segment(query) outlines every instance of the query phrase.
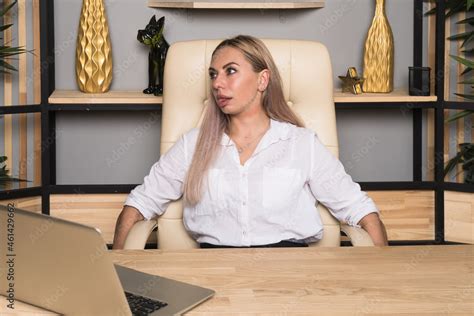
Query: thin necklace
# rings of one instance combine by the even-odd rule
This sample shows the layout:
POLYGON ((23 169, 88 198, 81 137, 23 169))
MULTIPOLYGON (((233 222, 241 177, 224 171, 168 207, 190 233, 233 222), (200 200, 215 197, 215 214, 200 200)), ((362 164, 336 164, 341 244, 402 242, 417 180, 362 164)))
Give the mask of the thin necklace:
POLYGON ((245 150, 258 139, 260 139, 268 130, 270 126, 268 126, 264 131, 259 134, 256 135, 252 140, 248 142, 243 145, 239 145, 234 139, 234 142, 236 145, 238 153, 240 154, 245 150))

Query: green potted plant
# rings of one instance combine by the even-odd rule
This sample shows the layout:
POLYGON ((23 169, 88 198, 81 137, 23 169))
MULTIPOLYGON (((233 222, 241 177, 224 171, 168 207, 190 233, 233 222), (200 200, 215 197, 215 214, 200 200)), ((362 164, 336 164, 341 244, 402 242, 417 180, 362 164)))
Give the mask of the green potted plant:
MULTIPOLYGON (((472 42, 474 39, 474 31, 471 26, 474 26, 474 17, 469 17, 455 23, 457 24, 465 24, 469 29, 465 32, 450 36, 447 40, 456 41, 462 41, 461 47, 464 57, 452 55, 449 56, 466 67, 461 73, 460 76, 470 73, 474 68, 474 62, 472 59, 474 52, 474 48, 472 48, 472 42)), ((474 143, 462 143, 458 145, 460 149, 453 158, 448 161, 444 169, 444 177, 459 164, 462 164, 462 171, 465 171, 464 183, 474 184, 474 143)), ((462 12, 466 12, 474 11, 474 0, 446 0, 445 5, 446 10, 445 17, 448 18, 462 12)), ((449 123, 473 114, 474 110, 463 110, 447 118, 444 123, 449 123)), ((474 100, 474 94, 465 94, 455 93, 455 95, 468 100, 474 100)), ((469 80, 462 80, 457 84, 469 85, 472 90, 474 87, 474 79, 469 80)), ((427 14, 433 14, 436 8, 427 12, 427 14)))
MULTIPOLYGON (((3 43, 0 47, 0 73, 9 73, 17 69, 9 63, 8 63, 7 59, 12 57, 27 52, 23 47, 13 47, 8 45, 8 43, 3 43)), ((4 8, 0 10, 0 20, 5 20, 3 19, 7 12, 13 8, 17 1, 15 1, 10 4, 4 8)), ((4 31, 8 29, 14 25, 12 24, 0 24, 0 40, 3 40, 4 36, 3 35, 4 31)))
MULTIPOLYGON (((11 73, 17 69, 6 60, 12 57, 27 52, 23 47, 13 47, 8 45, 8 43, 3 43, 0 47, 0 74, 7 73, 11 73)), ((0 188, 3 188, 8 182, 12 182, 27 181, 18 178, 14 178, 8 175, 9 170, 6 167, 6 162, 8 158, 5 156, 0 156, 0 188)), ((13 8, 17 1, 15 1, 0 10, 0 20, 4 22, 4 17, 7 12, 13 8)), ((5 30, 9 29, 14 24, 0 24, 0 40, 3 40, 4 36, 3 35, 5 30)))
POLYGON ((0 189, 3 189, 6 185, 7 183, 12 182, 23 182, 28 180, 26 180, 20 179, 12 177, 8 175, 9 171, 6 167, 6 160, 9 159, 5 156, 0 156, 0 189))

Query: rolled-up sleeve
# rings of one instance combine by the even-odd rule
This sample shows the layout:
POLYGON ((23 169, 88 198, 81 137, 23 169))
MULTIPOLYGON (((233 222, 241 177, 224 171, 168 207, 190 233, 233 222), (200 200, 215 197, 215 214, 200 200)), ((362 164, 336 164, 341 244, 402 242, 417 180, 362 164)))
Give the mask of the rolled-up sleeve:
POLYGON ((315 134, 312 142, 310 175, 309 184, 311 190, 315 198, 329 209, 329 210, 339 221, 344 222, 352 226, 361 227, 357 224, 365 215, 372 213, 380 213, 376 205, 366 192, 362 191, 359 184, 353 181, 350 175, 346 173, 343 165, 321 142, 315 134))
POLYGON ((169 203, 173 200, 179 199, 183 193, 183 185, 186 173, 186 155, 185 140, 182 136, 152 167, 148 175, 145 176, 143 184, 139 185, 131 191, 124 204, 134 207, 139 210, 146 220, 148 220, 164 213, 169 203))

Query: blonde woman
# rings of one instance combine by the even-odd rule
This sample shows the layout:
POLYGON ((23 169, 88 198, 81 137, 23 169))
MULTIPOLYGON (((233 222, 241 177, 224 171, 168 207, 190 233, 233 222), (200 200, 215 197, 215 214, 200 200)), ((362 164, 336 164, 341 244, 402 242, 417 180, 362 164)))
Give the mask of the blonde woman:
POLYGON ((190 234, 203 248, 222 247, 300 247, 321 239, 323 232, 322 222, 315 205, 318 201, 326 205, 333 215, 340 220, 354 226, 360 226, 366 230, 376 245, 387 245, 386 231, 378 215, 378 210, 374 203, 346 173, 341 163, 324 146, 313 131, 303 127, 303 123, 288 106, 284 99, 280 76, 271 55, 263 42, 253 37, 240 35, 220 43, 213 53, 209 70, 213 100, 209 106, 201 127, 187 133, 154 165, 142 184, 131 192, 117 221, 113 249, 121 249, 128 232, 135 222, 144 219, 148 220, 164 213, 169 202, 183 196, 185 205, 183 216, 184 225, 190 234))

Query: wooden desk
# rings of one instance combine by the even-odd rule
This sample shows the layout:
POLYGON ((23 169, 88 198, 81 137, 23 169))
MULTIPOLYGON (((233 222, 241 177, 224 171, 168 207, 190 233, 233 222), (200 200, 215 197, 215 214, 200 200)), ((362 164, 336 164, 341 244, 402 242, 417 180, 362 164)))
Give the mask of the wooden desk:
POLYGON ((382 314, 466 315, 474 314, 474 245, 451 245, 447 246, 428 246, 370 247, 258 249, 203 249, 170 252, 157 250, 131 251, 111 251, 114 262, 143 271, 211 288, 217 291, 215 296, 187 314, 192 315, 234 315, 238 313, 265 315, 378 315, 382 314))

